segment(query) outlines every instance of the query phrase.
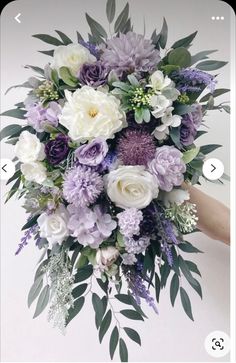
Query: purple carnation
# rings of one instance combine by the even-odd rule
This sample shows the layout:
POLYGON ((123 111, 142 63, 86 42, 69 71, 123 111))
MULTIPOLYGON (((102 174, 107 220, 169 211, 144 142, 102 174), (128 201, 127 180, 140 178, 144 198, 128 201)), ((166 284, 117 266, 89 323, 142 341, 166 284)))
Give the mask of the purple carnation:
POLYGON ((78 207, 84 207, 89 205, 95 202, 98 197, 103 189, 103 181, 101 176, 95 171, 90 168, 85 166, 80 165, 70 170, 66 173, 65 178, 63 185, 63 193, 64 197, 69 203, 73 204, 78 207))
POLYGON ((105 84, 107 80, 108 72, 106 68, 103 64, 102 62, 98 61, 97 62, 91 63, 87 63, 83 64, 80 70, 78 77, 80 81, 83 85, 87 85, 93 87, 97 87, 101 86, 105 84))
POLYGON ((50 140, 45 146, 45 152, 48 160, 50 164, 55 165, 57 165, 66 158, 69 152, 69 147, 68 143, 69 139, 68 136, 67 136, 63 134, 59 134, 54 140, 50 140))
POLYGON ((118 143, 118 158, 122 161, 124 165, 147 165, 148 162, 154 158, 156 147, 152 136, 146 132, 139 130, 127 130, 124 134, 120 139, 118 143))
POLYGON ((45 131, 45 128, 47 125, 57 127, 58 125, 58 118, 61 113, 61 106, 56 102, 53 101, 49 103, 47 108, 43 107, 41 103, 35 103, 30 105, 25 116, 27 118, 28 124, 34 128, 37 132, 41 132, 45 131))
POLYGON ((160 59, 159 51, 155 49, 155 47, 150 40, 145 39, 143 35, 140 35, 130 31, 126 34, 120 33, 119 36, 113 38, 107 41, 107 47, 101 56, 101 60, 104 62, 105 66, 111 70, 115 70, 118 76, 118 77, 122 77, 123 73, 144 72, 149 72, 155 69, 161 58, 160 59))
POLYGON ((177 186, 181 185, 184 180, 183 174, 186 170, 186 166, 182 159, 182 153, 177 149, 173 146, 169 146, 165 145, 156 149, 155 158, 148 164, 150 172, 156 177, 158 184, 161 190, 168 191, 172 191, 173 186, 177 186))
POLYGON ((87 165, 90 166, 96 166, 100 164, 104 159, 108 151, 108 147, 107 143, 104 139, 98 138, 96 138, 91 142, 87 144, 80 146, 75 152, 75 156, 81 164, 87 165))
POLYGON ((140 231, 140 223, 143 219, 143 216, 142 211, 138 210, 135 208, 129 208, 117 214, 118 222, 118 224, 120 228, 121 233, 126 237, 131 237, 134 235, 139 235, 140 231))
POLYGON ((116 227, 116 222, 112 219, 110 215, 106 213, 102 213, 101 208, 97 205, 92 209, 87 207, 81 208, 76 207, 73 205, 69 205, 67 209, 69 210, 70 216, 68 224, 68 228, 69 228, 73 237, 77 238, 80 244, 94 248, 98 248, 100 244, 112 234, 112 232, 116 227))

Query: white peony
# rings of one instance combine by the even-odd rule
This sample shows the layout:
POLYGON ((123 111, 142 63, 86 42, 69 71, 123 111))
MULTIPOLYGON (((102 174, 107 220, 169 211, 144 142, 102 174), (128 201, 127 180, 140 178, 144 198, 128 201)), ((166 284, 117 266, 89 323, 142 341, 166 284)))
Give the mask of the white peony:
POLYGON ((27 131, 23 131, 20 135, 19 137, 19 141, 16 143, 15 148, 15 154, 19 161, 23 163, 30 163, 38 160, 39 161, 43 160, 45 157, 44 146, 37 137, 37 136, 27 131))
POLYGON ((108 270, 109 267, 116 261, 119 256, 119 250, 112 246, 107 246, 109 247, 102 248, 97 250, 96 257, 96 266, 100 269, 98 270, 103 271, 108 270))
POLYGON ((165 206, 165 207, 169 208, 172 204, 176 203, 178 205, 183 204, 185 201, 190 199, 190 196, 188 191, 180 188, 176 189, 172 189, 172 191, 168 192, 164 192, 160 194, 160 197, 163 202, 165 206))
POLYGON ((170 86, 172 82, 170 78, 168 76, 164 76, 163 72, 159 70, 156 70, 150 77, 150 82, 151 82, 148 86, 152 87, 155 91, 159 91, 163 90, 166 87, 170 86))
POLYGON ((77 76, 80 68, 84 63, 92 63, 96 61, 96 57, 91 54, 88 49, 83 46, 80 44, 68 44, 70 45, 65 45, 59 46, 55 49, 53 58, 52 67, 53 68, 59 71, 59 70, 62 66, 67 67, 71 71, 72 75, 77 76))
POLYGON ((68 212, 67 212, 66 208, 62 205, 61 204, 57 210, 53 213, 52 214, 48 214, 45 212, 41 214, 37 220, 38 226, 39 224, 40 237, 45 238, 46 238, 48 242, 52 244, 57 243, 61 243, 68 237, 69 233, 67 226, 69 218, 68 212))
POLYGON ((121 166, 116 170, 112 171, 104 177, 107 193, 110 199, 119 207, 124 209, 129 208, 135 208, 140 209, 144 208, 149 205, 152 200, 158 196, 158 187, 155 178, 142 166, 121 166))
POLYGON ((41 184, 45 181, 47 177, 47 173, 46 172, 47 170, 45 166, 41 162, 37 161, 34 162, 21 164, 21 171, 24 176, 26 180, 40 184, 41 184))
POLYGON ((69 130, 69 136, 75 141, 79 141, 83 142, 94 139, 96 137, 102 137, 105 139, 113 138, 115 133, 119 131, 126 126, 125 115, 120 109, 120 101, 112 95, 94 89, 88 86, 83 86, 82 88, 77 90, 72 94, 68 91, 65 92, 66 94, 67 101, 63 109, 59 120, 61 124, 69 130))
POLYGON ((168 107, 171 106, 172 102, 165 97, 164 95, 152 95, 149 101, 150 106, 153 107, 152 115, 156 118, 159 118, 163 117, 168 107))

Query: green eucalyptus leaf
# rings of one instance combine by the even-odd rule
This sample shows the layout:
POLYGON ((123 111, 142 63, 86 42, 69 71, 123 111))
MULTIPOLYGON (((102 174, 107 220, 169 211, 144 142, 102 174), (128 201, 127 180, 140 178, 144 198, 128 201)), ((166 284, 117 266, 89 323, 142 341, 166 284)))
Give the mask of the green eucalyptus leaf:
POLYGON ((186 260, 185 261, 186 265, 188 266, 189 270, 199 275, 200 277, 201 275, 201 274, 197 266, 194 262, 186 260))
POLYGON ((78 298, 86 291, 88 284, 84 283, 79 285, 73 289, 72 294, 73 298, 76 299, 78 298))
POLYGON ((106 8, 106 12, 107 18, 109 23, 112 23, 114 19, 116 10, 116 0, 107 0, 106 8))
POLYGON ((97 282, 102 290, 107 294, 108 288, 108 283, 107 279, 104 283, 101 279, 97 278, 97 282))
POLYGON ((86 13, 86 18, 91 30, 92 34, 93 35, 97 35, 101 37, 106 39, 107 38, 107 34, 104 28, 96 21, 86 13))
POLYGON ((168 62, 170 65, 174 65, 179 66, 182 68, 185 68, 190 66, 191 64, 191 55, 187 49, 183 47, 181 47, 173 50, 168 53, 168 62))
POLYGON ((22 84, 15 85, 10 87, 6 90, 5 95, 11 90, 15 88, 28 88, 32 89, 33 88, 31 84, 27 81, 22 84))
POLYGON ((178 244, 178 248, 179 248, 183 251, 189 253, 202 253, 202 251, 201 251, 192 245, 190 242, 185 241, 182 243, 178 244))
POLYGON ((37 73, 38 73, 44 77, 45 76, 44 69, 43 69, 39 67, 30 65, 27 65, 23 68, 30 69, 31 69, 37 73))
POLYGON ((117 21, 116 19, 114 27, 115 33, 121 32, 127 22, 129 15, 129 4, 127 3, 124 8, 121 12, 117 18, 117 21))
POLYGON ((42 51, 38 51, 41 53, 48 56, 52 56, 53 58, 54 53, 54 49, 52 50, 42 51))
POLYGON ((160 292, 161 287, 160 283, 160 279, 157 273, 155 273, 155 290, 156 296, 156 300, 159 304, 160 292))
POLYGON ((192 313, 191 303, 187 293, 184 289, 185 288, 180 287, 180 294, 182 305, 186 314, 187 314, 192 321, 194 321, 194 319, 192 313))
POLYGON ((179 265, 181 270, 183 274, 187 280, 191 285, 197 285, 197 280, 194 279, 191 273, 191 272, 185 262, 181 255, 178 256, 179 260, 179 265))
POLYGON ((129 309, 123 309, 125 310, 121 310, 120 313, 126 317, 132 320, 144 320, 140 313, 137 312, 137 311, 129 309))
POLYGON ((226 65, 228 62, 223 61, 211 60, 206 60, 201 62, 196 65, 196 68, 203 71, 212 71, 220 68, 226 65))
POLYGON ((85 41, 84 40, 81 34, 77 31, 76 31, 78 43, 85 41))
POLYGON ((74 283, 78 283, 82 281, 87 280, 93 273, 93 267, 92 265, 88 265, 83 267, 77 270, 79 271, 75 274, 75 278, 74 283))
POLYGON ((182 148, 182 146, 180 142, 180 128, 178 127, 174 127, 170 128, 170 137, 174 144, 180 149, 182 148))
POLYGON ((123 328, 126 333, 129 337, 129 338, 141 346, 141 339, 138 333, 133 329, 126 327, 123 328))
POLYGON ((30 307, 33 302, 38 296, 43 286, 43 275, 40 275, 34 282, 31 288, 30 289, 28 296, 28 307, 30 307))
POLYGON ((67 36, 67 35, 62 32, 58 30, 55 30, 56 33, 60 36, 61 40, 62 41, 64 45, 68 45, 74 42, 67 36))
POLYGON ((103 338, 110 326, 112 317, 112 313, 109 309, 102 321, 101 324, 99 331, 99 342, 101 343, 103 339, 103 338))
POLYGON ((111 334, 109 346, 109 350, 111 359, 113 359, 115 351, 116 350, 119 339, 119 333, 117 327, 118 326, 115 326, 111 334))
POLYGON ((160 281, 161 288, 162 288, 166 286, 166 283, 171 270, 171 269, 168 263, 167 262, 166 260, 163 266, 162 264, 161 268, 160 266, 161 282, 160 281))
POLYGON ((170 47, 174 49, 181 47, 186 47, 190 46, 192 41, 195 37, 197 35, 197 31, 195 31, 195 32, 175 42, 175 43, 170 47))
POLYGON ((222 105, 222 107, 224 110, 226 112, 230 114, 231 110, 230 106, 228 105, 222 105))
POLYGON ((20 125, 16 124, 12 124, 10 125, 9 125, 3 128, 0 133, 0 141, 5 138, 15 134, 16 133, 21 131, 22 129, 22 127, 20 125))
POLYGON ((97 330, 100 327, 104 313, 104 306, 102 301, 96 293, 93 293, 92 296, 92 302, 95 313, 96 323, 97 330))
POLYGON ((25 110, 19 109, 21 108, 15 108, 17 109, 12 109, 4 112, 0 114, 2 115, 0 116, 6 116, 15 118, 20 119, 25 119, 25 115, 27 111, 25 110))
POLYGON ((50 286, 48 285, 46 285, 43 289, 39 296, 37 303, 35 312, 33 318, 35 318, 43 312, 43 311, 46 307, 49 301, 50 291, 50 286))
POLYGON ((119 351, 121 362, 128 362, 128 352, 127 347, 123 339, 121 338, 120 337, 119 344, 119 351))
POLYGON ((193 56, 192 55, 191 65, 192 65, 203 59, 209 58, 207 56, 217 51, 218 50, 205 50, 207 51, 202 51, 198 53, 193 56))
POLYGON ((64 44, 59 40, 56 38, 46 34, 34 34, 36 35, 32 35, 32 37, 36 38, 48 44, 54 45, 55 46, 59 46, 64 44))
POLYGON ((66 323, 67 326, 73 318, 80 312, 84 304, 85 300, 85 299, 83 296, 74 301, 74 307, 69 309, 68 312, 69 315, 68 316, 66 323))
POLYGON ((116 294, 115 297, 116 299, 125 304, 132 305, 132 301, 130 296, 125 294, 116 294))
POLYGON ((24 230, 28 229, 37 223, 37 220, 39 216, 39 215, 40 214, 36 215, 29 219, 25 225, 23 226, 21 230, 23 231, 24 230))
POLYGON ((21 170, 16 170, 16 171, 12 177, 8 179, 8 182, 7 180, 6 185, 10 184, 11 182, 19 178, 21 178, 21 173, 22 175, 21 170))
POLYGON ((187 164, 190 163, 198 154, 200 150, 200 147, 196 147, 194 148, 193 148, 184 152, 182 158, 182 159, 186 165, 187 164))
POLYGON ((168 34, 168 28, 167 23, 165 18, 163 18, 163 23, 162 28, 160 34, 159 43, 161 48, 164 49, 166 46, 168 34))
POLYGON ((179 278, 177 274, 175 273, 172 278, 170 286, 170 297, 172 306, 174 306, 174 305, 179 288, 179 278))
POLYGON ((222 145, 216 144, 208 144, 210 145, 205 145, 200 147, 200 152, 205 155, 206 155, 221 147, 222 147, 222 145))
POLYGON ((230 89, 220 88, 222 89, 216 89, 213 93, 209 93, 205 95, 205 96, 201 98, 199 102, 207 102, 209 100, 210 96, 214 97, 215 98, 226 93, 230 91, 230 89))

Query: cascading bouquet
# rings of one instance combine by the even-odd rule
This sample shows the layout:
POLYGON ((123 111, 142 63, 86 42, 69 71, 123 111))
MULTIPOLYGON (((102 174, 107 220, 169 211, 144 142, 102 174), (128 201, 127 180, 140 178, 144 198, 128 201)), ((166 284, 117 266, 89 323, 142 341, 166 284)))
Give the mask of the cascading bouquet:
POLYGON ((28 298, 29 307, 37 298, 35 318, 50 304, 48 319, 63 331, 68 324, 81 310, 87 297, 91 296, 95 314, 95 321, 101 343, 107 331, 111 327, 110 346, 111 360, 118 346, 121 361, 128 361, 128 353, 125 341, 126 336, 141 345, 140 335, 134 330, 119 321, 125 317, 132 320, 143 320, 147 317, 140 306, 143 300, 157 312, 160 290, 166 286, 167 280, 171 275, 170 297, 173 307, 178 293, 187 316, 193 320, 191 305, 183 279, 202 297, 201 287, 196 277, 200 273, 195 263, 183 259, 181 252, 202 252, 185 240, 185 235, 196 230, 197 219, 196 206, 190 203, 188 192, 180 186, 185 182, 200 184, 205 155, 220 146, 215 144, 198 147, 193 142, 207 130, 202 129, 208 110, 231 111, 226 103, 214 105, 214 98, 229 90, 216 88, 216 75, 207 73, 223 66, 226 62, 206 60, 213 51, 203 51, 192 56, 188 50, 197 32, 177 41, 167 50, 167 25, 165 18, 160 34, 154 31, 150 39, 133 32, 128 2, 115 21, 116 5, 115 0, 107 0, 106 11, 109 24, 114 23, 114 31, 109 38, 104 28, 86 13, 86 17, 91 31, 86 42, 77 31, 78 41, 74 43, 69 37, 60 31, 55 31, 60 39, 46 34, 38 34, 33 36, 57 48, 40 52, 53 57, 44 69, 34 66, 26 66, 39 74, 18 87, 28 87, 30 92, 24 102, 16 104, 16 108, 1 114, 24 120, 22 125, 16 124, 5 127, 1 135, 9 143, 15 145, 16 172, 7 183, 14 182, 6 200, 16 193, 19 198, 24 197, 23 206, 28 214, 28 221, 22 228, 25 232, 16 254, 33 238, 37 248, 43 251, 28 298), (149 290, 154 288, 155 302, 149 290), (201 96, 207 88, 210 92, 201 96), (94 288, 99 289, 100 293, 95 293, 94 288))

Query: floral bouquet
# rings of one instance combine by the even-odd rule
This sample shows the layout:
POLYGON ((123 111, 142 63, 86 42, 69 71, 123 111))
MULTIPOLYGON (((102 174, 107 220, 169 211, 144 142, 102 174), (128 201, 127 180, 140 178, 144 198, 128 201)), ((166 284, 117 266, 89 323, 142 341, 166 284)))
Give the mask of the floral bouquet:
POLYGON ((184 310, 189 318, 194 320, 189 297, 184 286, 184 278, 201 298, 203 293, 196 277, 200 273, 195 263, 182 257, 181 252, 195 253, 202 252, 185 240, 185 235, 196 230, 197 218, 195 205, 190 203, 188 192, 182 187, 184 183, 200 184, 204 156, 221 145, 214 144, 197 147, 194 141, 206 132, 204 118, 209 110, 224 110, 229 113, 229 106, 225 103, 215 105, 214 99, 229 89, 216 89, 216 75, 208 73, 224 66, 226 62, 206 59, 214 50, 203 51, 191 56, 189 49, 197 31, 179 40, 167 48, 167 24, 165 18, 159 35, 155 29, 150 39, 133 31, 128 3, 116 18, 116 0, 107 0, 106 10, 109 27, 114 23, 114 31, 108 36, 106 30, 86 13, 86 18, 91 31, 86 41, 78 31, 76 43, 60 31, 56 31, 58 37, 38 33, 34 37, 56 48, 40 52, 52 57, 44 69, 29 65, 25 66, 39 74, 23 84, 15 86, 29 88, 28 97, 14 108, 1 114, 23 120, 23 125, 17 124, 6 126, 1 133, 6 142, 15 145, 16 172, 7 182, 14 183, 7 196, 7 201, 15 194, 24 200, 23 206, 29 216, 22 230, 26 231, 16 252, 18 255, 33 237, 36 247, 43 252, 28 297, 28 307, 37 299, 34 319, 49 305, 48 319, 63 331, 82 309, 86 298, 91 297, 95 313, 95 323, 101 342, 110 328, 109 348, 111 360, 118 346, 121 361, 128 361, 126 336, 141 346, 141 340, 138 333, 121 320, 127 319, 143 321, 147 317, 141 308, 144 301, 157 313, 160 293, 170 276, 170 299, 173 307, 178 293, 184 310))

